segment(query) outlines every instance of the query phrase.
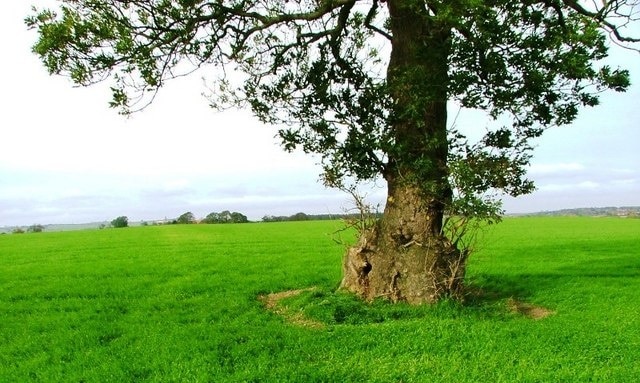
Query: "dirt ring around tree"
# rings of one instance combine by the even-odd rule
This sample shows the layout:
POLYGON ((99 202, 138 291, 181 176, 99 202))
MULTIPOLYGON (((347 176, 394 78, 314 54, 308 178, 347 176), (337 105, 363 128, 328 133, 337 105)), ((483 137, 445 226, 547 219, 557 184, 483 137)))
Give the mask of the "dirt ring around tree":
POLYGON ((318 321, 307 318, 302 312, 294 312, 287 306, 283 306, 279 304, 281 300, 298 295, 302 293, 316 290, 316 287, 310 287, 310 288, 291 290, 261 295, 258 296, 258 300, 262 302, 267 310, 284 318, 289 323, 298 326, 317 329, 326 327, 325 325, 318 321))

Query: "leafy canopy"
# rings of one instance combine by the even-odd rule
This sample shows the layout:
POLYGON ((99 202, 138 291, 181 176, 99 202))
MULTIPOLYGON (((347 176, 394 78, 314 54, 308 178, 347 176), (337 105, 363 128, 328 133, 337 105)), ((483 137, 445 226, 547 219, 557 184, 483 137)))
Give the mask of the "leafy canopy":
MULTIPOLYGON (((146 105, 167 80, 188 74, 202 67, 215 66, 211 97, 214 107, 249 107, 261 121, 283 127, 278 133, 286 150, 300 149, 321 155, 326 183, 339 187, 347 177, 366 181, 384 174, 390 162, 401 160, 405 153, 395 134, 394 100, 387 75, 390 48, 394 41, 386 2, 382 0, 126 0, 65 0, 57 11, 36 9, 25 22, 40 33, 34 49, 51 73, 68 75, 76 84, 87 85, 110 78, 112 82, 112 106, 127 114, 146 105)), ((507 114, 514 124, 490 132, 479 143, 469 143, 466 137, 452 128, 447 134, 450 182, 462 198, 457 200, 456 211, 474 211, 474 205, 484 203, 476 197, 495 190, 515 195, 530 192, 534 185, 523 177, 529 160, 530 139, 539 136, 546 127, 573 122, 580 107, 598 105, 598 94, 605 89, 624 91, 629 85, 629 72, 600 63, 607 55, 607 33, 618 43, 632 45, 640 40, 624 35, 624 27, 635 18, 637 1, 588 2, 565 0, 520 1, 502 0, 404 0, 406 6, 413 7, 427 25, 448 32, 447 77, 439 83, 423 85, 445 91, 420 95, 457 101, 462 107, 482 109, 495 119, 507 114)), ((412 166, 418 167, 426 166, 413 158, 412 166)))

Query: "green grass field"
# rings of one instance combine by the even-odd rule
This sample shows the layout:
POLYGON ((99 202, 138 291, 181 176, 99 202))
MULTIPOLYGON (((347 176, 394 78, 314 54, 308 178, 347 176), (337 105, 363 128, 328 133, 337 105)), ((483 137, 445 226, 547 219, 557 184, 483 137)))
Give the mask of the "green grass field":
POLYGON ((330 233, 341 226, 339 222, 307 222, 239 225, 185 225, 0 236, 0 382, 472 382, 633 382, 640 376, 640 220, 601 218, 516 218, 487 229, 468 269, 471 294, 464 306, 450 301, 431 307, 362 303, 347 295, 333 292, 339 282, 343 247, 332 242, 330 233), (267 310, 259 297, 269 293, 313 287, 317 288, 280 301, 276 310, 267 310), (546 309, 554 314, 537 321, 513 309, 514 301, 546 309), (319 325, 309 326, 293 323, 300 317, 319 325))

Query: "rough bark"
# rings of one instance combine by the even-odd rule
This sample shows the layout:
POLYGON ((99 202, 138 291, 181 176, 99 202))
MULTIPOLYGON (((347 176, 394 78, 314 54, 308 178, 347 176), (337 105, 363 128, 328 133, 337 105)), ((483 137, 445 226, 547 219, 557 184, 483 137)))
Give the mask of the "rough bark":
POLYGON ((405 0, 390 0, 388 3, 393 34, 391 59, 388 70, 388 79, 395 110, 391 113, 395 147, 389 154, 389 165, 385 175, 388 187, 388 196, 383 217, 371 231, 362 234, 358 244, 348 250, 344 260, 342 288, 353 292, 366 299, 385 298, 395 302, 404 301, 414 304, 433 303, 445 296, 456 296, 461 293, 466 261, 466 257, 443 234, 442 228, 444 209, 451 197, 451 191, 447 178, 447 163, 448 147, 446 125, 447 80, 450 29, 435 17, 432 10, 427 9, 423 1, 405 0))
POLYGON ((442 214, 434 205, 440 205, 424 197, 423 192, 411 186, 390 187, 389 194, 383 217, 373 229, 363 234, 356 246, 351 247, 344 258, 342 288, 355 293, 365 299, 385 298, 394 302, 405 301, 412 304, 433 303, 446 296, 461 296, 466 260, 466 256, 453 246, 449 240, 440 233, 442 214))

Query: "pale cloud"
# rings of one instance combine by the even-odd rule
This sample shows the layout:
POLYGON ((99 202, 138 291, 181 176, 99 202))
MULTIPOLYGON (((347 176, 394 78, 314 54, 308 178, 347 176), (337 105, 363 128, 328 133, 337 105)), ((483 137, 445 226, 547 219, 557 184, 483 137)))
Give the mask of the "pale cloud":
POLYGON ((625 179, 615 180, 611 182, 612 184, 613 185, 625 187, 630 186, 636 186, 640 185, 640 179, 638 178, 628 178, 630 179, 625 179))
POLYGON ((189 188, 189 187, 191 183, 190 181, 184 178, 180 179, 171 179, 164 182, 162 186, 163 190, 169 192, 182 191, 189 188))
POLYGON ((529 174, 534 177, 538 176, 559 175, 557 174, 566 175, 569 173, 582 172, 586 169, 585 165, 580 163, 572 162, 570 163, 533 163, 530 167, 528 173, 529 174))
POLYGON ((580 189, 596 189, 600 187, 601 186, 599 183, 591 181, 584 181, 579 183, 575 186, 580 189))
POLYGON ((547 192, 553 191, 553 192, 586 189, 590 189, 592 190, 601 187, 599 183, 591 181, 583 181, 577 183, 555 184, 545 184, 538 187, 539 191, 549 191, 547 192))

